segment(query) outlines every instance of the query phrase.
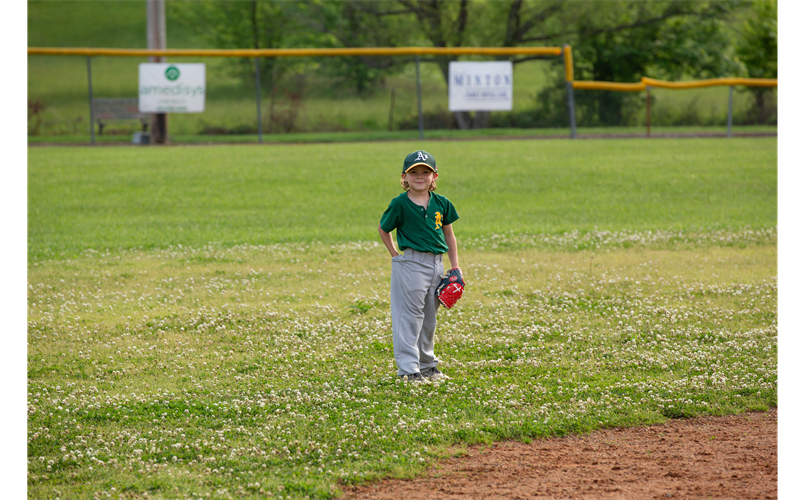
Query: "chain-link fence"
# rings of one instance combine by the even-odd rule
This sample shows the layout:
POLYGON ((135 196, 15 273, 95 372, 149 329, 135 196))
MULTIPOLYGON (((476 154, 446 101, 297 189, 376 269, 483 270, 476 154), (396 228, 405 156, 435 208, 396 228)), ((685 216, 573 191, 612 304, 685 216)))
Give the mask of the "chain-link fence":
MULTIPOLYGON (((305 140, 302 136, 325 133, 354 132, 370 137, 410 136, 419 129, 416 62, 414 56, 377 56, 369 57, 299 57, 261 58, 260 113, 264 140, 305 140)), ((449 60, 494 60, 483 56, 458 57, 421 57, 419 67, 422 113, 425 137, 456 136, 571 136, 567 91, 561 57, 536 58, 514 64, 512 111, 450 113, 445 69, 449 60)), ((37 55, 28 57, 28 131, 31 142, 90 140, 89 74, 90 70, 93 99, 138 98, 138 65, 147 59, 131 57, 37 55)), ((679 90, 654 88, 637 92, 624 92, 576 89, 573 94, 578 137, 618 134, 643 135, 650 126, 652 133, 726 134, 729 117, 729 86, 679 90)), ((257 101, 254 58, 192 57, 170 57, 170 62, 204 63, 206 67, 205 111, 197 114, 170 114, 169 131, 171 142, 256 140, 258 131, 257 101)), ((776 132, 776 87, 740 87, 735 87, 732 98, 732 132, 776 132)), ((100 142, 130 142, 132 135, 143 128, 139 117, 111 119, 95 117, 94 132, 100 142)))
POLYGON ((576 89, 574 93, 577 121, 580 134, 610 133, 687 134, 776 133, 777 117, 777 87, 743 87, 716 86, 707 88, 683 89, 650 88, 639 92, 576 89))
MULTIPOLYGON (((352 67, 355 58, 348 57, 260 59, 262 77, 260 91, 262 131, 267 135, 332 132, 377 132, 416 131, 419 127, 416 64, 414 57, 373 57, 369 65, 352 67), (388 67, 394 69, 381 76, 355 74, 373 67, 388 67)), ((537 94, 548 85, 550 60, 533 60, 514 65, 512 112, 465 112, 460 115, 449 111, 445 69, 447 62, 423 57, 419 65, 423 123, 425 131, 473 129, 514 129, 520 132, 536 128, 567 128, 567 108, 550 120, 540 119, 537 94)), ((245 69, 255 61, 215 57, 170 58, 170 62, 204 63, 206 67, 205 112, 194 114, 172 113, 169 118, 169 132, 174 140, 194 136, 233 136, 258 134, 255 74, 245 69)), ((28 136, 44 138, 66 136, 89 138, 88 58, 63 56, 30 56, 29 62, 28 98, 29 102, 28 136)), ((145 58, 93 56, 90 61, 93 99, 137 98, 138 66, 145 58)), ((102 120, 102 134, 96 118, 95 131, 97 136, 124 137, 140 130, 139 120, 132 119, 102 120)))

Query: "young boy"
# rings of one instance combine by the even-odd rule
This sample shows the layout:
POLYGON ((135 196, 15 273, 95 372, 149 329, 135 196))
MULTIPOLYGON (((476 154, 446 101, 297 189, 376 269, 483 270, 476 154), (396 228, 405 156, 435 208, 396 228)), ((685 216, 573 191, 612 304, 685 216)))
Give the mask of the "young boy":
POLYGON ((423 376, 435 380, 445 377, 437 367, 439 361, 434 352, 434 340, 438 302, 435 291, 444 274, 442 258, 446 252, 452 266, 460 272, 456 240, 451 224, 459 218, 453 204, 445 197, 434 193, 438 173, 435 157, 422 150, 409 154, 404 161, 401 182, 405 192, 393 199, 381 218, 378 230, 381 239, 392 257, 391 288, 390 292, 394 354, 399 376, 404 380, 422 380, 423 376), (400 253, 395 248, 391 233, 396 228, 400 253))

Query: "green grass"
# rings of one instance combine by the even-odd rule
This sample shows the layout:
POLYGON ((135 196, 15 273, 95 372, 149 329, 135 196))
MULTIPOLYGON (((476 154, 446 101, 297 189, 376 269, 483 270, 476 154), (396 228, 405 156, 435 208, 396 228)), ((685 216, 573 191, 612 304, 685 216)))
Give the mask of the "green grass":
MULTIPOLYGON (((28 46, 49 47, 101 47, 124 48, 146 48, 146 6, 144 1, 128 0, 91 0, 73 1, 27 0, 28 18, 28 46)), ((192 31, 175 22, 168 10, 168 43, 170 48, 192 48, 204 43, 192 31)))
MULTIPOLYGON (((366 130, 387 121, 388 93, 379 92, 364 100, 345 94, 307 106, 303 120, 363 129, 356 133, 287 134, 283 142, 405 140, 386 143, 188 146, 168 148, 110 147, 34 147, 28 149, 28 497, 33 498, 334 498, 345 485, 385 477, 413 477, 442 457, 460 454, 467 444, 574 434, 605 427, 650 424, 673 418, 763 410, 777 405, 777 142, 775 138, 576 141, 418 141, 415 133, 366 130), (455 223, 468 289, 456 308, 440 312, 436 348, 449 381, 407 386, 396 381, 390 336, 388 256, 375 235, 379 215, 396 193, 400 158, 420 146, 440 159, 439 191, 454 201, 462 218, 455 223)), ((29 2, 29 45, 145 46, 143 2, 29 2)), ((86 62, 83 58, 29 58, 29 96, 49 102, 44 133, 30 142, 86 141, 86 62)), ((203 120, 232 127, 253 122, 252 88, 225 75, 220 61, 208 61, 211 89, 207 114, 170 117, 173 137, 187 143, 229 141, 231 137, 197 135, 203 120)), ((134 96, 135 59, 96 58, 93 66, 98 97, 134 96)), ((440 78, 425 64, 426 109, 445 104, 440 78)), ((521 104, 543 84, 543 69, 517 74, 521 104)), ((536 131, 427 131, 428 139, 468 138, 536 131)), ((399 110, 413 110, 411 68, 396 81, 399 110)), ((170 46, 197 46, 188 32, 169 30, 170 46)), ((99 142, 129 141, 131 129, 121 124, 99 142)))
MULTIPOLYGON (((418 130, 400 131, 321 132, 317 133, 288 133, 278 134, 264 133, 263 140, 265 144, 303 144, 349 142, 393 141, 411 141, 420 139, 418 130)), ((426 130, 424 136, 426 140, 439 139, 527 138, 532 137, 542 138, 569 137, 567 129, 495 129, 447 130, 426 130)), ((222 135, 170 135, 170 145, 203 144, 258 144, 258 134, 222 135)), ((29 145, 90 145, 89 137, 84 135, 65 135, 63 136, 29 136, 28 141, 29 145)), ((118 145, 131 144, 132 134, 96 136, 96 144, 118 145)), ((605 129, 600 129, 600 133, 606 133, 605 129)))
POLYGON ((335 498, 345 485, 386 477, 413 477, 440 458, 459 454, 468 444, 569 435, 605 427, 649 424, 675 418, 769 409, 777 405, 777 295, 776 138, 751 139, 491 141, 153 148, 103 147, 30 148, 28 152, 28 497, 51 498, 335 498), (388 255, 376 236, 377 220, 398 187, 399 160, 420 144, 440 160, 439 190, 454 202, 462 218, 454 224, 468 288, 456 309, 440 311, 436 350, 449 381, 407 386, 396 381, 390 332, 388 255))
POLYGON ((739 139, 697 139, 582 141, 481 141, 342 144, 155 148, 30 148, 28 153, 29 257, 38 259, 75 254, 87 249, 160 248, 180 244, 200 247, 212 241, 225 245, 289 242, 374 240, 379 215, 398 190, 398 160, 415 147, 424 147, 438 158, 443 171, 438 188, 455 202, 463 219, 456 224, 465 238, 497 233, 559 233, 572 230, 651 230, 662 229, 768 227, 776 225, 776 138, 739 139))
POLYGON ((771 233, 752 242, 732 234, 732 245, 713 232, 693 247, 642 243, 603 245, 594 252, 577 250, 572 238, 548 251, 533 246, 507 250, 463 250, 462 261, 470 287, 456 309, 441 312, 436 349, 448 382, 407 387, 395 381, 390 330, 387 254, 379 244, 241 246, 228 249, 213 247, 84 254, 72 259, 34 263, 29 271, 28 394, 28 497, 92 498, 96 496, 159 497, 265 498, 267 493, 292 498, 332 498, 343 485, 387 476, 412 477, 439 458, 458 453, 467 444, 568 435, 605 427, 659 423, 666 419, 767 409, 777 405, 776 344, 776 237, 771 233))
MULTIPOLYGON (((299 133, 264 133, 263 140, 264 144, 301 144, 347 142, 392 141, 406 141, 419 140, 419 130, 406 130, 404 131, 374 131, 299 133)), ((488 129, 453 130, 443 129, 423 131, 426 140, 449 139, 524 138, 569 138, 569 130, 560 128, 525 129, 521 128, 492 128, 488 129)), ((171 145, 204 144, 258 144, 258 134, 184 135, 170 134, 171 145)), ((651 127, 651 136, 655 138, 674 137, 701 134, 726 136, 727 131, 725 127, 651 127)), ((646 132, 645 127, 622 127, 617 129, 602 127, 584 127, 577 130, 578 138, 583 138, 645 136, 646 132)), ((89 135, 60 135, 58 136, 28 136, 28 145, 91 145, 89 135)), ((128 130, 124 133, 96 135, 96 144, 121 145, 131 144, 132 132, 128 130)), ((734 126, 732 131, 734 136, 745 134, 777 134, 776 126, 734 126)))

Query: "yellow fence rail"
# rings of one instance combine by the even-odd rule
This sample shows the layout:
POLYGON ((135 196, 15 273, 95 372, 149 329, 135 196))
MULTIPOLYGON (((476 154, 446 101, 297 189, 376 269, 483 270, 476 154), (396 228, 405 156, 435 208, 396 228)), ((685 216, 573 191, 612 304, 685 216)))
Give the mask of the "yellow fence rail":
POLYGON ((28 47, 28 55, 93 56, 144 57, 152 56, 159 57, 309 57, 334 56, 394 56, 413 55, 417 56, 428 55, 442 56, 475 55, 503 56, 514 55, 550 56, 560 56, 564 53, 561 47, 505 47, 499 48, 477 47, 406 47, 384 48, 333 48, 267 49, 124 49, 102 48, 64 48, 28 47))
POLYGON ((683 89, 700 88, 716 86, 747 86, 770 87, 777 87, 778 83, 776 79, 748 78, 741 78, 737 77, 729 78, 719 78, 700 80, 675 82, 659 80, 646 77, 642 77, 640 82, 634 83, 628 83, 593 81, 572 81, 573 89, 594 90, 621 91, 642 91, 649 87, 671 89, 683 89))
POLYGON ((682 89, 699 88, 715 86, 746 86, 777 87, 777 79, 743 78, 719 78, 693 81, 671 82, 653 79, 644 76, 640 81, 647 86, 670 89, 682 89))
POLYGON ((575 89, 592 90, 623 91, 643 91, 646 87, 643 82, 633 83, 603 82, 601 81, 573 81, 571 86, 575 89))

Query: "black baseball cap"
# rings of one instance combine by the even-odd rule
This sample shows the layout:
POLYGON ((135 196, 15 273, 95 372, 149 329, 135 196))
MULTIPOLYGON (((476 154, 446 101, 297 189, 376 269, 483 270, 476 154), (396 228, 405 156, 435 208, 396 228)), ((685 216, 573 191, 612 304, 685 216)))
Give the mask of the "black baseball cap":
POLYGON ((415 166, 424 165, 431 169, 434 173, 438 173, 435 158, 430 154, 423 150, 419 150, 413 152, 406 156, 403 167, 403 173, 405 173, 415 166))

